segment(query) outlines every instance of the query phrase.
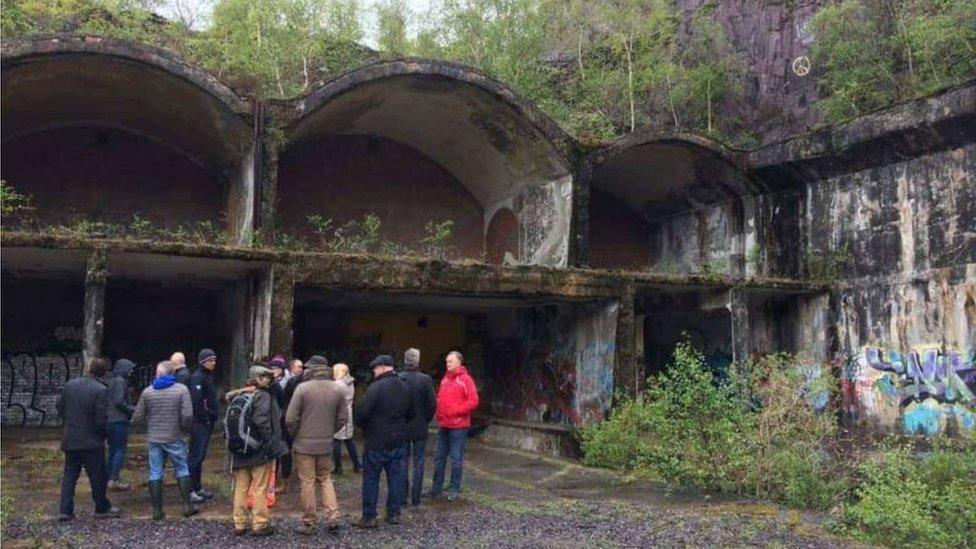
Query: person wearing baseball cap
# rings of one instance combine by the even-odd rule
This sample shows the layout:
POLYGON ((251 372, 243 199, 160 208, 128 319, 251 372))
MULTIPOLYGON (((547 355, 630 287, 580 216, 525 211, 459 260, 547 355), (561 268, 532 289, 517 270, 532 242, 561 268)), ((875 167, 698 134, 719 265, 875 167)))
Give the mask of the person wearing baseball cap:
POLYGON ((234 474, 233 517, 235 534, 240 535, 247 534, 249 530, 253 536, 264 536, 272 534, 275 530, 271 524, 266 498, 260 496, 267 492, 269 479, 276 459, 287 453, 288 449, 282 437, 281 409, 268 390, 274 379, 273 370, 256 364, 248 370, 248 390, 253 391, 249 428, 250 433, 263 443, 258 451, 248 454, 237 454, 232 452, 232 467, 234 474), (252 507, 249 518, 247 501, 249 493, 256 495, 252 499, 252 507))
POLYGON ((394 372, 394 361, 391 355, 379 355, 370 364, 374 378, 367 390, 361 405, 354 412, 354 423, 365 432, 362 490, 362 519, 356 524, 364 529, 377 527, 376 510, 379 491, 380 472, 386 470, 388 491, 386 506, 386 520, 391 524, 399 524, 406 482, 403 464, 408 423, 414 413, 408 384, 394 372))

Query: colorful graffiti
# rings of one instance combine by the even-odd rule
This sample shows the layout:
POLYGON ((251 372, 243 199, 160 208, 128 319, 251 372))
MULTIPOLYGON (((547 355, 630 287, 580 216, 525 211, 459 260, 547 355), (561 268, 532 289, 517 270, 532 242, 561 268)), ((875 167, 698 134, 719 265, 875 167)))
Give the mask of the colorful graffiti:
POLYGON ((976 353, 971 351, 968 355, 955 351, 942 351, 937 347, 923 346, 906 352, 867 347, 854 367, 845 369, 845 415, 861 424, 870 423, 885 429, 900 426, 903 433, 932 436, 943 435, 971 436, 976 428, 976 395, 976 353))

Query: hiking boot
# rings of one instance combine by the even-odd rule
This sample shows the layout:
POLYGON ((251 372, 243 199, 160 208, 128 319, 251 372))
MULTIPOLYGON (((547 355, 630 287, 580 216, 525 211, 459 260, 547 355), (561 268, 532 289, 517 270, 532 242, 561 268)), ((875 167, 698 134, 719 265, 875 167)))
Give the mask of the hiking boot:
POLYGON ((453 502, 457 500, 460 497, 458 493, 454 492, 449 492, 446 496, 446 500, 449 502, 453 502))
POLYGON ((179 492, 180 491, 182 507, 182 515, 185 517, 189 517, 199 513, 199 509, 191 503, 190 477, 178 477, 179 492))
POLYGON ((60 522, 64 522, 73 520, 76 517, 72 514, 69 514, 63 513, 59 515, 57 520, 60 522))
POLYGON ((247 528, 240 528, 240 529, 235 527, 234 531, 234 535, 237 536, 242 536, 246 535, 251 531, 247 528))
POLYGON ((133 487, 129 484, 116 480, 108 480, 108 490, 115 492, 130 491, 133 487))
POLYGON ((328 533, 334 535, 338 533, 341 527, 341 522, 338 520, 329 520, 326 526, 328 533))
POLYGON ((388 515, 386 518, 386 522, 392 525, 396 525, 401 524, 401 518, 400 514, 395 514, 393 515, 388 515))
POLYGON ((377 521, 375 517, 369 518, 363 517, 361 520, 355 523, 355 526, 365 529, 373 529, 378 526, 377 521))
POLYGON ((150 481, 148 485, 153 511, 152 519, 158 521, 164 520, 165 516, 163 509, 163 483, 162 479, 157 481, 150 481))
POLYGON ((200 493, 195 491, 191 491, 188 498, 191 503, 196 504, 205 502, 206 498, 200 493))
POLYGON ((257 537, 264 537, 272 535, 276 532, 275 528, 270 524, 262 528, 257 530, 253 530, 251 533, 252 536, 257 537))
POLYGON ((214 498, 215 494, 211 491, 204 488, 200 488, 202 489, 195 491, 196 494, 201 497, 208 500, 214 498))
POLYGON ((316 527, 312 524, 303 524, 295 531, 302 535, 314 535, 316 532, 316 527))
POLYGON ((101 512, 97 512, 93 514, 96 519, 104 519, 117 518, 121 516, 121 512, 117 507, 112 506, 108 510, 101 512))

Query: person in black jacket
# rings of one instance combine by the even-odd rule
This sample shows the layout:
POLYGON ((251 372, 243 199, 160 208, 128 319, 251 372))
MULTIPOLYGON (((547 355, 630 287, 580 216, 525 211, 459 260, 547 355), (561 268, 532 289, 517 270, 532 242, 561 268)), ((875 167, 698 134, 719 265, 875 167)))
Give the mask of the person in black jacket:
POLYGON ((202 468, 207 452, 214 424, 218 418, 220 409, 213 377, 213 372, 217 365, 217 357, 213 350, 205 348, 198 353, 199 366, 190 378, 190 390, 194 419, 190 431, 188 462, 191 480, 190 502, 199 503, 215 496, 212 492, 202 487, 202 468))
POLYGON ((177 382, 183 384, 189 388, 192 374, 190 369, 187 367, 184 353, 177 351, 171 354, 171 356, 169 361, 174 364, 176 369, 174 373, 177 382))
POLYGON ((388 493, 386 505, 387 522, 398 525, 404 497, 405 480, 403 466, 404 446, 407 436, 407 426, 413 415, 413 410, 409 388, 406 383, 394 370, 394 361, 390 355, 380 355, 371 362, 374 378, 367 390, 361 405, 354 413, 355 425, 365 432, 362 491, 363 515, 357 526, 365 528, 376 528, 376 510, 381 470, 386 470, 388 493))
POLYGON ((410 503, 415 506, 420 504, 424 474, 425 451, 428 434, 428 426, 436 411, 436 396, 431 377, 419 370, 420 351, 412 347, 404 353, 404 369, 401 375, 409 387, 413 409, 413 417, 408 424, 406 441, 404 451, 404 463, 405 495, 410 495, 410 503), (411 491, 409 468, 412 457, 413 465, 413 482, 411 491))
POLYGON ((83 467, 88 477, 95 506, 95 518, 112 518, 120 516, 120 511, 110 503, 107 497, 107 474, 105 456, 105 442, 107 434, 107 418, 109 402, 109 391, 102 379, 108 371, 108 361, 100 357, 91 358, 86 367, 86 375, 66 382, 57 404, 58 415, 63 422, 61 448, 65 457, 60 499, 59 521, 74 519, 74 491, 83 467))
POLYGON ((131 361, 123 358, 117 360, 107 385, 110 399, 107 415, 108 421, 108 455, 107 460, 108 478, 108 490, 113 491, 126 491, 131 490, 131 485, 120 481, 120 476, 126 454, 129 429, 129 422, 134 410, 128 399, 130 376, 136 365, 131 361))

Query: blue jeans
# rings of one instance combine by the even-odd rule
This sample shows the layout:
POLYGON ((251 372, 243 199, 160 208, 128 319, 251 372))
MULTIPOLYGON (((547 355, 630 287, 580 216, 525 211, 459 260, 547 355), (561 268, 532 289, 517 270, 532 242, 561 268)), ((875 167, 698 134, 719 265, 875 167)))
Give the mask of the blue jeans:
POLYGON ((113 422, 108 424, 108 455, 107 459, 108 477, 110 480, 119 481, 121 469, 122 470, 127 449, 127 445, 129 429, 129 423, 125 421, 113 422))
POLYGON ((164 443, 148 443, 149 461, 149 474, 148 479, 150 482, 163 480, 164 467, 167 456, 172 463, 176 478, 180 478, 189 476, 189 470, 187 460, 187 446, 183 440, 164 443))
POLYGON ((363 459, 363 478, 362 482, 363 518, 368 519, 377 517, 376 507, 379 495, 380 473, 386 471, 388 491, 386 505, 387 516, 398 516, 403 504, 405 483, 404 458, 404 449, 402 445, 397 447, 383 450, 365 449, 363 459))
POLYGON ((207 454, 209 444, 213 430, 213 424, 209 423, 195 421, 191 424, 188 457, 188 463, 191 479, 191 490, 198 491, 202 489, 202 466, 207 454))
POLYGON ((451 459, 451 474, 449 492, 460 493, 462 474, 462 465, 468 430, 467 428, 454 429, 440 428, 437 434, 437 441, 435 455, 435 467, 431 495, 436 496, 441 494, 444 482, 446 463, 449 454, 451 459))
POLYGON ((404 497, 409 493, 412 505, 416 505, 420 504, 424 476, 425 458, 426 438, 412 441, 408 440, 405 445, 404 460, 403 468, 404 472, 405 488, 404 497), (409 463, 412 459, 413 464, 412 489, 410 482, 409 463))

